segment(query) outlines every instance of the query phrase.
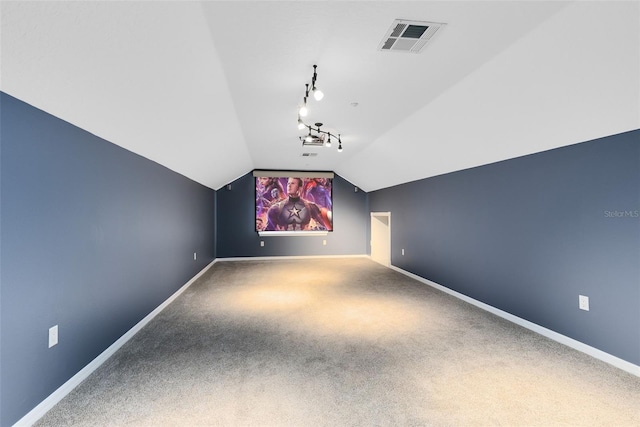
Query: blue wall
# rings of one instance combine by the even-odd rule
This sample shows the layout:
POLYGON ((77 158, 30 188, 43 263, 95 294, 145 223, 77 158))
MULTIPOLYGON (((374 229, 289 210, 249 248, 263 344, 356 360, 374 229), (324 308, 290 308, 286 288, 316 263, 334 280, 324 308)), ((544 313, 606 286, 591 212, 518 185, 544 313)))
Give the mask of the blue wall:
POLYGON ((634 131, 485 166, 413 182, 369 193, 371 211, 391 211, 392 264, 480 301, 638 365, 640 360, 640 217, 640 131, 634 131), (578 294, 590 296, 590 312, 578 310, 578 294))
POLYGON ((215 192, 138 155, 134 154, 2 93, 0 97, 1 127, 1 219, 0 286, 1 304, 0 359, 1 425, 11 425, 32 409, 160 304, 215 258, 215 192), (48 329, 56 323, 59 327, 59 344, 48 349, 48 329), (194 251, 198 254, 197 261, 192 260, 194 251))
POLYGON ((221 258, 229 257, 339 255, 362 255, 367 253, 368 213, 368 195, 359 189, 356 193, 354 185, 336 175, 333 181, 333 219, 334 231, 324 236, 292 236, 260 237, 255 230, 255 178, 249 173, 230 184, 232 189, 222 188, 217 193, 218 212, 217 217, 217 255, 221 258), (264 241, 265 247, 260 247, 260 241, 264 241), (327 245, 323 246, 322 241, 327 240, 327 245))

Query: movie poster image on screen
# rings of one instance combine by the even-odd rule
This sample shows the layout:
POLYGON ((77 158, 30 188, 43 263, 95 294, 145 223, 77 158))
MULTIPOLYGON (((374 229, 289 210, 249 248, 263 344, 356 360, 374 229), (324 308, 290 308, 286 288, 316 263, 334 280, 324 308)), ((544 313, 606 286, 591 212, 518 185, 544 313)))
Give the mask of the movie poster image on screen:
POLYGON ((314 231, 333 231, 332 214, 332 178, 269 177, 261 176, 255 178, 256 231, 260 232, 277 231, 305 232, 314 231))

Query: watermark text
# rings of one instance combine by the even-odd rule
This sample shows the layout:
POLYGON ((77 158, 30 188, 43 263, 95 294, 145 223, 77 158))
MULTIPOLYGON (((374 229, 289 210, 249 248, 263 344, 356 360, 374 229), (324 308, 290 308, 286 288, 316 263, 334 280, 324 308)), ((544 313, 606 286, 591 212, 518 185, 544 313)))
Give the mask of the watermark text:
POLYGON ((639 218, 640 216, 640 210, 626 210, 622 211, 618 210, 605 210, 604 213, 605 218, 639 218))

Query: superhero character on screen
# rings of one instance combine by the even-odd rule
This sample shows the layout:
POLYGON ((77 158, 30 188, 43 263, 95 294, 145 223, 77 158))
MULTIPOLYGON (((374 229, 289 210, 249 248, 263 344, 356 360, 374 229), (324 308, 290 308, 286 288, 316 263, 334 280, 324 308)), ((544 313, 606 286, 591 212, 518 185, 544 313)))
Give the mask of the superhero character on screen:
POLYGON ((328 210, 332 210, 331 188, 331 181, 325 178, 312 178, 307 181, 304 186, 304 198, 328 209, 328 210))
POLYGON ((256 180, 256 207, 258 211, 268 209, 273 204, 280 200, 284 199, 286 197, 283 186, 279 181, 277 177, 258 177, 256 180))
POLYGON ((312 202, 301 198, 301 194, 303 187, 303 182, 302 178, 292 177, 287 180, 287 198, 276 203, 271 206, 267 213, 268 224, 266 230, 271 231, 279 230, 286 231, 315 230, 332 230, 331 215, 331 211, 312 202))
POLYGON ((260 215, 256 217, 256 231, 264 231, 266 226, 266 221, 264 217, 264 215, 260 215))

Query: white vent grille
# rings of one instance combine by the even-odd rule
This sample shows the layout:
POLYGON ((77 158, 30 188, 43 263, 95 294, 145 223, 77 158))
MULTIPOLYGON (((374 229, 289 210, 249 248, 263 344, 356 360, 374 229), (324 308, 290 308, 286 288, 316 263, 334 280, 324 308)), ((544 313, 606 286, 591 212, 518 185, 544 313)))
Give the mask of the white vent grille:
POLYGON ((392 24, 379 45, 378 50, 385 51, 394 51, 419 53, 428 43, 446 24, 433 22, 404 20, 396 19, 392 24))

